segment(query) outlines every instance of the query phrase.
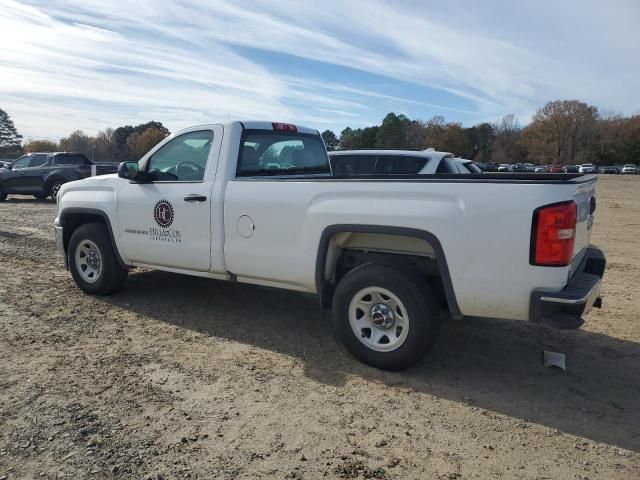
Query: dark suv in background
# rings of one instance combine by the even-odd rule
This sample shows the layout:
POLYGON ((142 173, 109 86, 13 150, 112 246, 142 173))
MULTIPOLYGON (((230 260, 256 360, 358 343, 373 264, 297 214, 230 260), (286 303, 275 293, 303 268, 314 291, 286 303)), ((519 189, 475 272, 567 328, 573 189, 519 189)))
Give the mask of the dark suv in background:
POLYGON ((66 152, 55 152, 53 153, 31 153, 18 158, 11 163, 0 168, 0 201, 4 201, 8 194, 15 194, 32 195, 39 199, 44 199, 49 196, 55 199, 60 188, 64 183, 85 178, 94 175, 117 173, 117 163, 94 163, 82 154, 66 152))

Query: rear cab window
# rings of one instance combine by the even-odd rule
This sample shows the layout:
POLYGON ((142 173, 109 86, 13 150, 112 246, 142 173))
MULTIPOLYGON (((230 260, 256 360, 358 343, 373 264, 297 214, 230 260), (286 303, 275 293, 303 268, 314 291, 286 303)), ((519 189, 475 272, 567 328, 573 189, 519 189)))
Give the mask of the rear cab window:
POLYGON ((243 131, 236 173, 237 177, 274 176, 317 174, 330 175, 331 171, 323 141, 319 135, 294 131, 251 129, 243 131))

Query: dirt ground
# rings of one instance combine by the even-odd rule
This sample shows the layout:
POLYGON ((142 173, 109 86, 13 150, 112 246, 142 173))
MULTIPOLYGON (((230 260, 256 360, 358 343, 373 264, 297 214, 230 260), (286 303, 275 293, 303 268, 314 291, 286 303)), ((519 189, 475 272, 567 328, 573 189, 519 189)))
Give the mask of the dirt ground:
POLYGON ((640 479, 640 177, 601 176, 593 241, 607 252, 609 265, 604 279, 604 309, 591 312, 580 331, 556 331, 522 322, 472 319, 447 324, 434 351, 418 366, 402 373, 384 373, 356 362, 334 343, 328 315, 320 313, 316 298, 289 292, 149 271, 133 271, 127 289, 106 299, 87 296, 78 291, 55 249, 52 228, 56 205, 15 196, 0 206, 0 480, 31 478, 57 479, 290 478, 458 479, 479 478, 595 479, 640 479), (543 348, 567 353, 567 372, 542 367, 543 348))

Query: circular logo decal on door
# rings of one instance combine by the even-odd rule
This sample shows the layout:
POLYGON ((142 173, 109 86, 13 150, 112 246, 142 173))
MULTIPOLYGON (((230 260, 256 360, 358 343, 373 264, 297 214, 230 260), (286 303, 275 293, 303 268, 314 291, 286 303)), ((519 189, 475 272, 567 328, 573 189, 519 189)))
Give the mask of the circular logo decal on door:
POLYGON ((162 199, 157 202, 154 208, 154 217, 156 222, 160 227, 167 228, 171 226, 173 222, 174 218, 174 210, 170 202, 166 200, 162 199))

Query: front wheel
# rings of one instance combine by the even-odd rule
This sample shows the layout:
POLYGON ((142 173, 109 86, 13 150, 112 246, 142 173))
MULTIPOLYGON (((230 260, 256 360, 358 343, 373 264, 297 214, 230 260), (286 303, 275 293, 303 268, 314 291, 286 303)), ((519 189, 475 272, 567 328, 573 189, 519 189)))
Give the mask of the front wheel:
POLYGON ((67 254, 70 271, 77 285, 88 294, 106 295, 120 290, 126 281, 127 275, 127 270, 123 269, 118 262, 109 235, 107 227, 100 223, 90 223, 79 226, 73 233, 69 242, 67 254))
POLYGON ((338 338, 352 355, 363 362, 375 367, 388 370, 399 370, 409 367, 423 357, 436 340, 440 324, 440 311, 434 296, 426 282, 422 278, 410 271, 399 270, 386 265, 370 263, 360 266, 347 273, 338 284, 333 299, 333 320, 338 338))
POLYGON ((54 179, 49 185, 48 192, 48 196, 51 196, 52 200, 56 200, 58 193, 64 182, 62 180, 54 179))

